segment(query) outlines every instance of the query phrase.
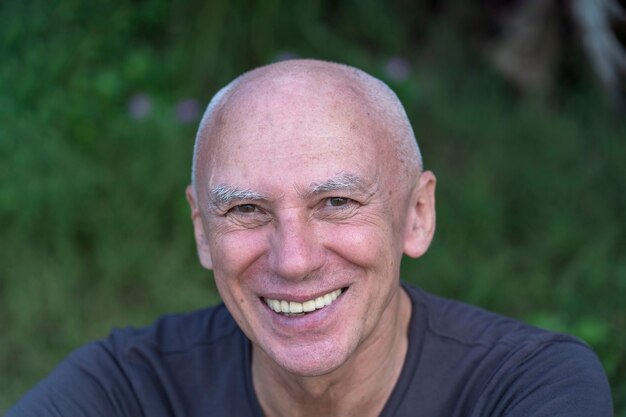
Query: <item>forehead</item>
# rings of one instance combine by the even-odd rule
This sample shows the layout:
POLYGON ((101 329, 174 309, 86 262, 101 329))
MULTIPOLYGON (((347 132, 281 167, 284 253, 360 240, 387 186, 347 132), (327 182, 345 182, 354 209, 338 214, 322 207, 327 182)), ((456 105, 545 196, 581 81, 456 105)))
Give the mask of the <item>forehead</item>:
POLYGON ((347 171, 376 177, 395 158, 386 124, 358 87, 339 79, 323 78, 317 79, 287 78, 266 80, 262 83, 245 85, 233 93, 216 116, 207 133, 206 161, 207 175, 210 183, 239 180, 248 182, 282 175, 297 181, 309 182, 323 179, 347 171))

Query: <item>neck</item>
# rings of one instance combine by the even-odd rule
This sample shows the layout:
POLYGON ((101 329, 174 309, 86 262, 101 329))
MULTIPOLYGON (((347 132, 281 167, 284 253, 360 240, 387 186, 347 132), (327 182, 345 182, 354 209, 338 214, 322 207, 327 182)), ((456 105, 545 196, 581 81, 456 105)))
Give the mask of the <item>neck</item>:
POLYGON ((271 417, 325 416, 378 416, 386 403, 401 373, 408 346, 408 329, 411 313, 411 305, 408 295, 400 288, 389 305, 375 329, 343 365, 327 374, 312 377, 296 375, 285 370, 279 366, 260 349, 253 345, 252 360, 253 384, 260 403, 266 416, 271 417))

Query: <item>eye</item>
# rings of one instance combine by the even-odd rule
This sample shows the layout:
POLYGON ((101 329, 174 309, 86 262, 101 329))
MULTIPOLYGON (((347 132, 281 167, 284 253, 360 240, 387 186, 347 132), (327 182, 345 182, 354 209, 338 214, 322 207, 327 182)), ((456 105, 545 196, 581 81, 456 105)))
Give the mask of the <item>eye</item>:
POLYGON ((362 205, 357 201, 347 197, 343 197, 331 196, 323 199, 318 207, 318 213, 319 218, 331 221, 340 221, 348 219, 357 213, 357 209, 362 205))
POLYGON ((262 205, 248 203, 233 206, 223 215, 227 220, 229 225, 235 230, 240 230, 253 229, 264 225, 272 221, 271 213, 265 210, 262 205))
POLYGON ((243 205, 238 205, 230 209, 229 211, 234 213, 241 214, 248 214, 253 213, 258 210, 257 206, 253 204, 241 204, 243 205))
POLYGON ((327 199, 327 205, 331 206, 332 207, 340 207, 345 206, 351 202, 352 200, 349 199, 344 197, 331 197, 327 199))

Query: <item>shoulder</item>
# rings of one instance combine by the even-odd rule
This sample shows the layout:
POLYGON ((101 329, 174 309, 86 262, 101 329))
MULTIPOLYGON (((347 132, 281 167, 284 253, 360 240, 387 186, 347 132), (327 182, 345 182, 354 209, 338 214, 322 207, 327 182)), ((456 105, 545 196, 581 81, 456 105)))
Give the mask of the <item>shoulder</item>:
POLYGON ((190 313, 163 316, 147 327, 139 328, 130 327, 114 330, 108 338, 85 345, 72 353, 49 375, 22 398, 7 416, 38 416, 145 415, 158 416, 185 415, 197 407, 202 408, 200 414, 216 403, 222 404, 226 396, 218 388, 216 397, 208 395, 213 391, 200 392, 218 381, 242 385, 245 375, 235 370, 241 368, 247 353, 247 341, 224 306, 219 306, 190 313))
MULTIPOLYGON (((404 285, 412 300, 414 309, 413 317, 422 327, 421 363, 420 368, 431 375, 442 372, 441 384, 462 406, 467 414, 484 416, 489 415, 523 416, 540 415, 590 415, 611 416, 611 402, 610 391, 605 373, 596 355, 586 343, 574 337, 549 331, 531 326, 514 319, 490 312, 464 303, 435 296, 413 287, 404 285)), ((438 377, 434 376, 429 381, 437 381, 438 377)))
POLYGON ((240 335, 239 329, 224 304, 213 307, 203 309, 188 313, 164 315, 148 326, 139 328, 129 327, 113 330, 109 338, 103 341, 106 347, 120 356, 133 360, 135 350, 149 350, 160 355, 174 355, 209 347, 216 347, 240 335))
POLYGON ((433 295, 410 285, 404 286, 412 301, 414 309, 416 315, 422 315, 421 319, 431 336, 468 346, 490 348, 497 344, 513 346, 517 346, 521 343, 528 342, 539 344, 546 342, 557 342, 561 341, 585 345, 582 341, 571 336, 552 332, 526 324, 518 320, 479 308, 462 302, 433 295))
POLYGON ((511 359, 504 362, 502 367, 495 372, 491 380, 487 383, 476 407, 482 415, 484 410, 499 410, 497 414, 511 417, 542 416, 612 416, 612 400, 608 380, 601 364, 594 352, 586 345, 559 339, 559 342, 543 343, 531 350, 525 351, 520 355, 514 355, 511 359))

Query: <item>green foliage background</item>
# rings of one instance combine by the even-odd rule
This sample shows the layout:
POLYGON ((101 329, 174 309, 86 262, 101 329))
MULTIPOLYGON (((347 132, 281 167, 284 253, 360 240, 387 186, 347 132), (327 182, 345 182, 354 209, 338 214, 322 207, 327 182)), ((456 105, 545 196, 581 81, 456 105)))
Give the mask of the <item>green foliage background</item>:
POLYGON ((24 2, 8 0, 0 4, 0 413, 74 348, 90 340, 105 337, 112 326, 145 325, 162 313, 195 309, 219 301, 210 276, 197 262, 184 189, 188 181, 195 125, 183 123, 175 117, 175 103, 188 97, 206 103, 212 94, 238 74, 287 53, 339 61, 357 66, 388 81, 405 103, 420 141, 427 167, 438 175, 438 232, 432 248, 424 258, 403 264, 404 278, 436 293, 466 301, 546 327, 579 335, 596 349, 612 382, 617 416, 626 416, 626 227, 626 124, 609 109, 588 73, 572 83, 562 83, 552 101, 518 98, 471 47, 461 29, 473 11, 464 0, 437 16, 427 14, 426 1, 242 1, 213 0, 209 2, 34 0, 24 2), (402 56, 413 66, 408 78, 401 81, 390 80, 384 66, 392 56, 402 56), (128 99, 142 93, 152 101, 147 117, 135 120, 128 112, 128 99))

